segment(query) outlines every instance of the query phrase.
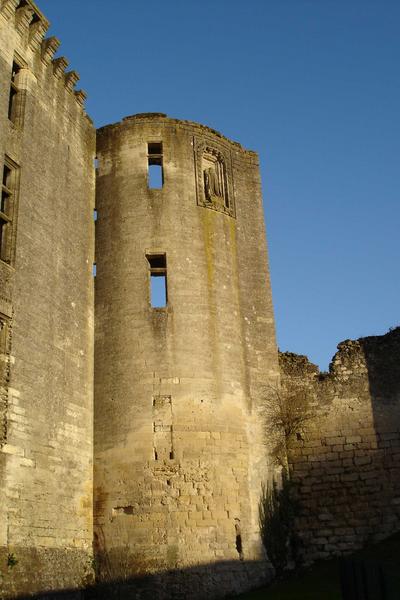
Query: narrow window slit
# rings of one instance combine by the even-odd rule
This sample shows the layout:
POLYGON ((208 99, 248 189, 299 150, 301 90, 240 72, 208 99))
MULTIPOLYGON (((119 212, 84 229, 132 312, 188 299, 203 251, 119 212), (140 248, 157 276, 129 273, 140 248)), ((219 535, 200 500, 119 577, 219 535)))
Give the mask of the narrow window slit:
POLYGON ((239 519, 235 519, 235 535, 236 533, 235 539, 235 543, 237 552, 240 560, 243 560, 243 549, 241 533, 240 523, 239 519))
POLYGON ((9 102, 8 111, 8 117, 10 121, 15 122, 17 117, 17 104, 18 88, 16 83, 16 79, 21 67, 14 60, 12 67, 11 79, 10 84, 9 102))
MULTIPOLYGON (((0 354, 1 358, 0 363, 0 381, 3 381, 2 385, 4 385, 8 362, 9 362, 9 358, 7 355, 9 348, 8 349, 9 339, 9 318, 4 315, 0 313, 0 354)), ((5 415, 1 411, 0 407, 0 414, 5 415)))
POLYGON ((149 164, 148 177, 148 185, 149 189, 161 189, 163 186, 163 179, 162 166, 155 164, 149 164))
POLYGON ((163 151, 161 142, 148 142, 148 189, 161 189, 164 183, 163 162, 163 151))
POLYGON ((13 250, 13 223, 15 208, 15 198, 17 189, 17 167, 11 164, 11 162, 6 156, 3 168, 1 196, 0 211, 0 260, 9 264, 12 262, 13 250))
POLYGON ((162 308, 167 306, 167 273, 166 254, 159 254, 157 255, 147 255, 147 259, 150 267, 150 296, 152 308, 162 308))
POLYGON ((238 534, 236 536, 236 549, 241 559, 242 559, 242 541, 241 536, 242 535, 238 534))

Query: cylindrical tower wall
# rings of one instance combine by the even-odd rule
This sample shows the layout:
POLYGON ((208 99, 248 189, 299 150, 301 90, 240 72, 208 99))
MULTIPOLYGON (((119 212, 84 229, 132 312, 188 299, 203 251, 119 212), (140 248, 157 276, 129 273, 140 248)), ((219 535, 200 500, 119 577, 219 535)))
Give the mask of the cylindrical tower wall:
MULTIPOLYGON (((205 127, 155 113, 126 118, 121 123, 103 128, 98 133, 97 223, 96 228, 95 461, 96 546, 103 578, 110 578, 188 568, 206 568, 216 572, 220 563, 240 574, 240 588, 245 589, 263 579, 267 563, 258 534, 258 503, 262 480, 268 478, 268 452, 260 415, 265 387, 277 378, 278 371, 257 156, 205 127), (152 308, 149 288, 154 275, 167 282, 167 306, 152 308), (164 174, 161 189, 149 188, 148 165, 158 165, 164 174)), ((198 592, 191 587, 191 595, 237 590, 238 579, 232 588, 224 576, 214 587, 212 572, 198 592)))

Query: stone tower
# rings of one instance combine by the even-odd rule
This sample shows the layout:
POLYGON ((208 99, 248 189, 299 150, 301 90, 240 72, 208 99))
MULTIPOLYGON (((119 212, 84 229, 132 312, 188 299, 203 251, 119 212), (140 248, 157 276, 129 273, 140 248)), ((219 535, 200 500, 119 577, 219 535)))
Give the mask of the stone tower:
POLYGON ((266 386, 277 379, 278 368, 257 155, 209 128, 195 123, 172 119, 158 112, 135 115, 99 130, 97 145, 98 169, 97 178, 95 372, 95 546, 102 579, 179 570, 180 585, 192 598, 245 589, 265 579, 268 565, 259 537, 258 508, 261 483, 271 472, 260 413, 266 386), (165 287, 163 306, 151 306, 151 286, 161 281, 165 287), (160 184, 153 189, 148 174, 154 166, 160 171, 160 184), (195 581, 193 573, 203 574, 195 581), (190 584, 184 581, 190 572, 190 584))

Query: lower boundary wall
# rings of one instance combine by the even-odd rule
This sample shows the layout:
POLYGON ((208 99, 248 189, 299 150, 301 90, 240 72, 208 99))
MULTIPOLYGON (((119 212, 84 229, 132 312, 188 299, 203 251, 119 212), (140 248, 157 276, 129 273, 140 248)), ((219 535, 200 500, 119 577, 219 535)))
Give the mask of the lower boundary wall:
POLYGON ((183 600, 189 598, 195 600, 214 599, 230 597, 261 586, 271 580, 273 576, 273 569, 266 568, 265 561, 224 561, 213 564, 198 565, 191 568, 179 569, 169 571, 112 581, 103 584, 89 585, 81 589, 77 589, 42 592, 29 595, 0 596, 1 600, 17 599, 22 600, 74 600, 183 600))
POLYGON ((296 501, 295 537, 299 559, 306 563, 346 553, 389 536, 400 529, 400 326, 383 335, 345 341, 339 344, 328 373, 321 373, 306 357, 290 353, 281 353, 282 395, 286 402, 296 404, 295 411, 301 411, 297 429, 288 441, 288 454, 289 470, 296 501))

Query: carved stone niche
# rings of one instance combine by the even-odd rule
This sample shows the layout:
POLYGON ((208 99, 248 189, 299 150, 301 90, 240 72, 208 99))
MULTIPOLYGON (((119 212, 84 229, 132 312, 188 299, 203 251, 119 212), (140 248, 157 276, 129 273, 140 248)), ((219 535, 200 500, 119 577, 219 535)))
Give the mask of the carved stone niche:
POLYGON ((233 194, 232 175, 232 171, 230 153, 222 150, 202 140, 203 141, 194 141, 197 185, 197 205, 227 214, 232 217, 235 217, 235 210, 233 194))

